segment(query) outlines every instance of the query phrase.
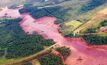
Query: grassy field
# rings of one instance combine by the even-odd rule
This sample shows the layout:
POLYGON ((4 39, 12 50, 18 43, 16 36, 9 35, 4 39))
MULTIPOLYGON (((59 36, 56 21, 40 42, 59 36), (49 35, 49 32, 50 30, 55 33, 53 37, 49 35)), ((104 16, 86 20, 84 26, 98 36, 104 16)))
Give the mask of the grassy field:
POLYGON ((72 20, 73 21, 65 22, 64 23, 60 29, 61 32, 65 35, 70 33, 75 29, 82 24, 80 21, 72 20))
POLYGON ((65 26, 70 26, 74 28, 74 29, 78 27, 78 26, 82 24, 80 21, 72 20, 74 21, 67 22, 66 21, 65 26))
MULTIPOLYGON (((94 28, 98 27, 101 22, 106 19, 107 19, 107 17, 104 12, 104 10, 102 10, 102 12, 101 10, 99 14, 99 11, 95 16, 91 18, 92 19, 87 22, 81 25, 81 26, 74 30, 74 33, 78 33, 77 32, 81 33, 82 31, 82 33, 88 29, 90 28, 94 28)), ((105 8, 105 10, 106 10, 106 9, 105 8)))

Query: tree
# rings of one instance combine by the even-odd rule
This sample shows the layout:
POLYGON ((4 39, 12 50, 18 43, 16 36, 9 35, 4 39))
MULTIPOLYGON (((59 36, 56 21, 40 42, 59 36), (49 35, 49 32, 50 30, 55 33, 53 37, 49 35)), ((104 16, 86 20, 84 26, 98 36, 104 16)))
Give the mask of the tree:
MULTIPOLYGON (((4 20, 0 20, 2 23, 0 25, 3 25, 1 26, 0 27, 0 48, 2 49, 7 48, 7 52, 6 50, 7 53, 5 54, 6 58, 10 59, 14 58, 18 58, 21 57, 19 58, 31 55, 36 53, 44 49, 44 46, 49 46, 55 43, 51 40, 46 40, 41 36, 37 34, 36 33, 31 35, 27 35, 22 29, 19 24, 19 21, 20 23, 21 19, 2 19, 4 20)), ((1 56, 2 54, 2 53, 0 54, 1 56)))
POLYGON ((55 50, 57 51, 63 56, 64 60, 71 54, 71 52, 70 48, 63 46, 64 47, 60 47, 55 50))
POLYGON ((62 61, 61 57, 55 55, 51 53, 49 54, 47 54, 43 56, 38 59, 41 65, 64 65, 63 61, 62 61))
POLYGON ((87 29, 84 33, 95 33, 96 32, 96 28, 91 28, 87 29))
POLYGON ((99 24, 102 26, 107 26, 107 20, 105 20, 99 24))
POLYGON ((82 37, 86 40, 88 44, 97 45, 103 45, 107 44, 107 36, 103 36, 91 34, 89 35, 85 35, 82 37))

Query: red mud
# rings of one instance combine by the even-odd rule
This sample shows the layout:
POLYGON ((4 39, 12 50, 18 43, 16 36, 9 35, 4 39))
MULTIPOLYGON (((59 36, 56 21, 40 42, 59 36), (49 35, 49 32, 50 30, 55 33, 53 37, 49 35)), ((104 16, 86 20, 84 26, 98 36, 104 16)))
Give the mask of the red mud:
MULTIPOLYGON (((35 19, 33 18, 28 14, 23 14, 21 18, 23 19, 20 23, 20 25, 25 32, 29 34, 33 34, 35 32, 41 35, 46 39, 52 39, 58 44, 68 46, 71 48, 71 54, 67 59, 65 62, 67 65, 107 65, 107 50, 104 49, 99 47, 97 48, 89 46, 88 46, 86 42, 80 38, 66 38, 61 35, 62 34, 58 32, 58 30, 59 26, 53 23, 56 21, 56 18, 52 17, 46 17, 46 16, 39 19, 35 19)), ((13 16, 14 14, 13 15, 11 14, 10 16, 13 16)), ((19 16, 20 15, 16 16, 19 17, 19 16)), ((107 48, 107 46, 104 47, 107 48)))
POLYGON ((48 39, 52 39, 56 42, 59 43, 63 43, 64 38, 62 36, 58 31, 57 28, 58 30, 58 25, 56 25, 55 26, 54 21, 57 19, 53 17, 43 17, 39 19, 34 19, 28 14, 24 15, 25 17, 23 19, 20 23, 20 25, 26 33, 31 34, 35 32, 36 32, 41 35, 46 36, 45 38, 48 39))
POLYGON ((43 17, 39 19, 34 19, 29 15, 27 13, 21 22, 20 25, 23 29, 24 31, 30 34, 33 34, 33 32, 37 32, 39 34, 45 36, 43 35, 47 36, 44 38, 48 39, 52 39, 56 42, 62 45, 69 46, 71 48, 72 52, 71 56, 65 61, 66 64, 71 65, 100 65, 98 64, 102 65, 100 64, 104 65, 107 65, 107 57, 106 59, 107 55, 107 50, 104 50, 103 48, 103 50, 99 48, 95 48, 87 46, 85 42, 85 41, 80 38, 71 38, 73 39, 64 38, 58 31, 58 27, 55 23, 54 25, 54 21, 57 19, 53 17, 43 17))
POLYGON ((6 7, 4 8, 2 8, 0 12, 0 19, 2 17, 15 18, 21 17, 21 14, 19 13, 19 9, 9 9, 6 7))

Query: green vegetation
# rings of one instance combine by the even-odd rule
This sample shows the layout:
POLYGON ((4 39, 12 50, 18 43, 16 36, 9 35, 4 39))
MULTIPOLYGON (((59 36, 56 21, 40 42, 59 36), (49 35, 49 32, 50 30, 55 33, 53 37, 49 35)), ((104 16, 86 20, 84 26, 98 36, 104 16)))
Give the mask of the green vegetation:
POLYGON ((19 24, 19 22, 22 20, 20 19, 2 19, 4 20, 0 20, 0 22, 3 22, 1 23, 0 24, 0 25, 4 25, 0 27, 0 57, 7 58, 5 59, 19 58, 31 55, 36 53, 44 49, 44 46, 49 46, 55 43, 51 40, 46 40, 41 36, 37 34, 36 33, 32 35, 28 35, 25 33, 24 32, 21 28, 19 24))
POLYGON ((88 4, 85 4, 81 9, 81 10, 83 13, 94 9, 99 6, 105 4, 107 1, 106 0, 100 1, 102 0, 89 0, 88 4))
POLYGON ((75 29, 82 24, 81 22, 76 20, 71 20, 73 21, 65 22, 62 24, 60 29, 59 30, 62 34, 66 36, 67 35, 71 34, 73 31, 75 29))
POLYGON ((72 33, 70 33, 63 36, 67 37, 74 37, 74 34, 72 33))
POLYGON ((97 28, 90 28, 88 29, 83 33, 96 33, 97 28))
POLYGON ((84 35, 83 37, 87 42, 88 43, 94 45, 102 45, 107 44, 107 36, 106 35, 104 36, 99 35, 95 34, 90 34, 88 35, 84 35))
MULTIPOLYGON (((79 33, 83 33, 84 35, 84 32, 87 32, 89 28, 90 29, 95 29, 96 30, 100 28, 102 26, 100 25, 101 23, 102 22, 105 20, 106 20, 107 16, 103 16, 101 17, 97 18, 99 19, 95 18, 97 19, 92 19, 80 26, 72 32, 74 32, 74 33, 78 34, 79 33)), ((93 18, 96 17, 95 15, 93 18)))
POLYGON ((100 26, 107 26, 107 20, 104 20, 104 21, 100 23, 100 26))
POLYGON ((70 26, 74 29, 81 25, 82 23, 81 22, 76 20, 71 20, 73 21, 67 22, 66 21, 65 26, 70 26))
POLYGON ((96 26, 92 28, 88 28, 85 32, 84 30, 84 34, 82 36, 87 42, 88 43, 94 45, 102 45, 107 44, 107 40, 106 42, 107 38, 107 36, 106 33, 102 34, 101 34, 96 31, 100 29, 100 27, 105 26, 107 26, 107 21, 105 20, 101 20, 103 21, 99 21, 101 22, 96 26))
POLYGON ((100 27, 107 26, 107 20, 102 20, 104 21, 100 21, 102 22, 97 26, 93 28, 89 28, 85 31, 83 32, 86 33, 96 33, 99 28, 100 30, 100 27))
POLYGON ((44 8, 46 7, 38 9, 37 7, 32 6, 30 7, 26 7, 22 9, 19 10, 21 14, 27 12, 28 12, 35 18, 40 18, 44 16, 50 16, 55 17, 59 20, 56 21, 56 23, 60 23, 63 22, 68 19, 69 15, 68 13, 67 15, 67 11, 69 10, 62 8, 64 7, 58 6, 52 7, 48 7, 44 8))
POLYGON ((41 57, 38 59, 41 65, 65 65, 62 60, 61 57, 58 56, 54 54, 50 53, 50 54, 45 55, 41 57))
POLYGON ((9 59, 9 60, 5 58, 0 58, 0 65, 3 65, 4 63, 13 62, 14 59, 9 59))
POLYGON ((62 57, 63 55, 64 61, 71 53, 71 52, 70 48, 63 46, 64 47, 60 47, 55 50, 58 51, 60 54, 61 52, 62 57))

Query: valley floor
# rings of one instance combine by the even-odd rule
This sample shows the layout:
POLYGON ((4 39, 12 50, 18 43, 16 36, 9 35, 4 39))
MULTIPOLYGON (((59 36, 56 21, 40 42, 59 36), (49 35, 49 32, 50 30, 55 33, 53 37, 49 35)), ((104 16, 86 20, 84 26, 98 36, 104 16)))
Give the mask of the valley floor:
MULTIPOLYGON (((22 20, 21 26, 24 31, 28 33, 32 34, 32 32, 39 32, 37 33, 41 35, 46 39, 52 39, 56 42, 58 43, 56 44, 67 46, 71 48, 71 54, 69 58, 68 56, 68 59, 64 62, 68 65, 105 65, 107 64, 106 60, 107 62, 107 50, 105 49, 99 48, 95 48, 87 45, 87 44, 83 39, 79 38, 74 38, 70 39, 65 37, 60 33, 57 31, 58 27, 57 25, 53 23, 55 20, 54 18, 46 17, 41 18, 38 20, 32 21, 32 17, 28 16, 30 17, 26 18, 26 20, 24 20, 23 22, 22 20), (27 19, 29 19, 29 21, 27 21, 27 19), (28 26, 26 25, 29 24, 28 26)), ((107 46, 105 46, 106 47, 107 49, 107 46)))
MULTIPOLYGON (((43 17, 39 19, 34 19, 28 14, 24 14, 22 19, 23 19, 20 23, 20 25, 25 32, 29 34, 34 34, 32 33, 36 32, 41 35, 46 39, 52 39, 57 43, 55 44, 63 45, 67 46, 71 48, 71 54, 67 59, 65 62, 67 65, 107 65, 107 49, 97 48, 92 47, 87 45, 85 41, 84 43, 84 40, 80 38, 65 38, 62 34, 58 32, 58 27, 59 29, 58 25, 57 25, 53 23, 57 20, 55 18, 51 17, 43 17)), ((104 47, 107 48, 107 46, 104 47)))

